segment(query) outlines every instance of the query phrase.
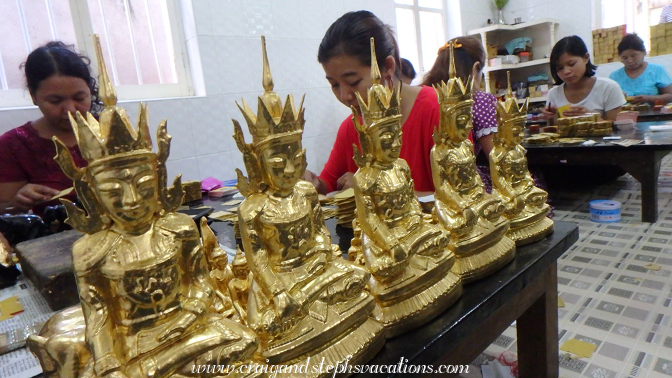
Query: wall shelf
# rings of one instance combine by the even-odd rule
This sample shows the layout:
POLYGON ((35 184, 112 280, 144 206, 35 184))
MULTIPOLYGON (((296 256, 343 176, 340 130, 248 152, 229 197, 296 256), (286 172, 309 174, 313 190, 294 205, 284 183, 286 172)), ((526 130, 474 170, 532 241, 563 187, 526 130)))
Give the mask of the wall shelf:
POLYGON ((469 35, 479 34, 488 32, 499 31, 510 31, 519 30, 527 28, 538 25, 551 24, 559 24, 559 20, 548 18, 543 18, 541 19, 535 20, 528 22, 521 23, 513 25, 493 25, 468 31, 469 35))
MULTIPOLYGON (((539 97, 529 98, 528 104, 529 103, 546 102, 547 100, 547 96, 541 96, 543 97, 539 97)), ((517 100, 518 104, 522 104, 523 103, 525 99, 519 99, 517 100)))
MULTIPOLYGON (((556 31, 560 21, 550 18, 540 19, 514 25, 493 25, 468 31, 468 35, 479 35, 485 51, 488 51, 488 43, 500 47, 515 38, 527 37, 532 39, 531 50, 531 56, 539 58, 530 61, 514 64, 503 64, 496 66, 484 66, 486 92, 496 93, 495 80, 501 80, 502 71, 512 71, 529 67, 537 67, 539 71, 550 74, 550 58, 544 58, 549 56, 556 41, 556 31)), ((532 72, 526 70, 519 72, 511 72, 512 81, 524 81, 532 72)), ((545 98, 535 98, 532 102, 545 101, 545 98)))
POLYGON ((508 70, 527 67, 550 63, 550 58, 543 58, 541 59, 536 59, 531 61, 514 64, 504 64, 496 66, 488 66, 483 69, 483 72, 489 72, 501 70, 508 70))

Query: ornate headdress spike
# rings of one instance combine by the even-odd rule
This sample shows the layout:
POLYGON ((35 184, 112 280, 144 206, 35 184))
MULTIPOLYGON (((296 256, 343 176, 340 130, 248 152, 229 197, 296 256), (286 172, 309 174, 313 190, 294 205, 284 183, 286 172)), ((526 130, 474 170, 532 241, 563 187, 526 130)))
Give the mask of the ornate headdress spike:
POLYGON ((238 121, 232 120, 234 124, 234 133, 233 137, 239 149, 243 154, 243 158, 249 178, 246 178, 240 170, 236 169, 238 180, 238 189, 246 196, 264 189, 265 185, 260 174, 261 168, 259 157, 267 147, 269 142, 287 139, 301 138, 305 121, 303 105, 305 94, 302 98, 298 108, 294 107, 293 95, 289 94, 283 106, 280 96, 273 91, 274 85, 266 49, 265 36, 262 36, 262 85, 265 91, 258 99, 258 109, 256 115, 245 100, 241 101, 242 105, 235 102, 244 117, 253 140, 250 144, 245 142, 241 126, 238 121))
POLYGON ((111 106, 115 106, 117 102, 116 92, 109 77, 105 62, 103 58, 103 54, 98 35, 94 35, 94 43, 98 62, 99 84, 99 96, 101 100, 106 107, 111 106))
POLYGON ((104 215, 99 206, 91 185, 91 176, 109 167, 109 163, 125 159, 128 164, 156 163, 162 211, 172 212, 180 205, 183 195, 179 175, 170 188, 166 187, 166 170, 165 163, 168 157, 171 137, 167 133, 165 120, 161 122, 157 130, 158 153, 152 153, 152 142, 150 137, 146 105, 140 104, 137 132, 133 127, 124 109, 116 106, 117 102, 116 93, 106 69, 98 36, 94 34, 94 42, 99 68, 99 95, 104 105, 98 121, 88 112, 85 117, 80 113, 68 114, 82 157, 90 164, 85 168, 77 168, 66 145, 57 138, 53 137, 57 152, 55 159, 66 175, 72 179, 76 192, 86 211, 80 209, 70 202, 62 199, 68 214, 68 223, 78 230, 90 234, 106 227, 102 219, 104 215))
POLYGON ((510 75, 510 71, 507 71, 507 92, 506 97, 509 98, 513 98, 515 97, 512 92, 511 79, 510 75))
POLYGON ((467 77, 467 82, 464 84, 461 78, 456 77, 456 70, 454 56, 454 46, 457 45, 459 47, 463 46, 454 41, 449 41, 450 56, 449 73, 449 78, 448 82, 440 82, 434 86, 439 102, 442 106, 447 105, 456 104, 465 101, 471 100, 472 96, 472 90, 473 82, 471 76, 467 77))
POLYGON ((255 145, 260 145, 272 140, 280 138, 300 136, 302 132, 305 121, 303 117, 304 115, 303 103, 305 96, 302 99, 298 109, 294 108, 293 94, 288 94, 284 107, 279 95, 273 91, 274 86, 266 50, 265 36, 261 36, 262 46, 263 68, 262 84, 265 91, 258 99, 258 108, 256 116, 243 98, 242 105, 237 104, 247 123, 255 145))
POLYGON ((365 127, 377 127, 383 120, 387 120, 392 117, 401 118, 400 111, 400 87, 397 83, 393 88, 389 88, 381 83, 381 75, 376 57, 374 37, 370 38, 371 50, 371 75, 372 85, 367 92, 368 96, 368 101, 363 100, 359 93, 355 92, 365 127))
POLYGON ((501 126, 503 122, 514 119, 519 119, 522 117, 526 117, 527 113, 529 99, 525 99, 521 107, 518 106, 517 100, 512 91, 510 77, 510 71, 507 71, 507 81, 508 85, 507 89, 507 93, 505 97, 505 102, 497 102, 497 116, 501 126))
POLYGON ((456 77, 456 72, 454 56, 454 43, 451 43, 449 47, 450 51, 449 75, 449 79, 452 79, 456 77))

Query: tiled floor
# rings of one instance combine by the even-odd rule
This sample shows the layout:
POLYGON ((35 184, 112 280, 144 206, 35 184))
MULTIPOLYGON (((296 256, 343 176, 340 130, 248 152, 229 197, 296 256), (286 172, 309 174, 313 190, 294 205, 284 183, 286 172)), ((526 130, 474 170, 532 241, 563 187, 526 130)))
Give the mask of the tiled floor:
MULTIPOLYGON (((659 220, 655 224, 641 223, 640 208, 639 183, 628 174, 612 184, 594 189, 591 193, 565 192, 555 193, 553 203, 556 207, 554 220, 577 222, 580 227, 579 241, 558 260, 559 294, 566 306, 559 309, 560 345, 568 339, 574 338, 596 344, 597 348, 591 358, 570 358, 561 351, 560 362, 560 376, 566 378, 584 377, 599 378, 631 377, 646 378, 672 378, 672 277, 672 157, 663 161, 659 182, 659 220), (591 222, 588 218, 588 202, 595 199, 613 199, 622 202, 622 219, 621 223, 605 224, 591 222), (650 264, 661 266, 657 271, 644 268, 650 264)), ((498 355, 505 350, 516 351, 516 329, 514 323, 485 352, 490 355, 498 355)))

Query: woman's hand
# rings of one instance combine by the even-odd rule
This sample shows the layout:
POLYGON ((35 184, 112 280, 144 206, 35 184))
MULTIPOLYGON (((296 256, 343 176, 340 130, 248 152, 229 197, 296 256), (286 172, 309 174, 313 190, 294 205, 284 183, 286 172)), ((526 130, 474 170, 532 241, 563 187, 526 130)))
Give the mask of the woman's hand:
POLYGON ((651 103, 654 101, 649 97, 651 96, 643 95, 638 95, 636 96, 631 96, 629 99, 629 103, 634 104, 638 104, 651 103))
POLYGON ((303 180, 310 182, 316 189, 319 194, 327 195, 327 188, 326 183, 323 182, 316 174, 311 171, 306 169, 303 176, 303 180))
POLYGON ((543 109, 542 114, 542 118, 548 120, 554 118, 557 114, 557 108, 550 105, 544 108, 543 109))
POLYGON ((15 211, 27 211, 39 204, 48 201, 55 196, 59 194, 59 191, 43 185, 33 184, 30 183, 23 186, 14 196, 9 203, 7 207, 13 207, 15 211))
POLYGON ((345 190, 353 187, 353 181, 354 173, 350 172, 346 172, 345 174, 340 177, 337 181, 337 190, 345 190))
POLYGON ((591 112, 589 109, 583 106, 577 105, 573 105, 563 112, 563 116, 566 117, 571 117, 584 115, 591 112))

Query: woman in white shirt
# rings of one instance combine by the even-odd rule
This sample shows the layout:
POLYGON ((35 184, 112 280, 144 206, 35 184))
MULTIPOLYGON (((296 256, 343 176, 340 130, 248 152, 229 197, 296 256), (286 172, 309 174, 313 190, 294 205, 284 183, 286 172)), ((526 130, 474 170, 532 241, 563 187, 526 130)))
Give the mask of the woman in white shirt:
POLYGON ((561 116, 576 116, 588 113, 600 113, 604 120, 615 120, 622 107, 626 102, 625 98, 618 84, 611 79, 594 77, 596 66, 592 64, 585 44, 579 36, 569 36, 562 39, 556 43, 552 50, 550 60, 551 72, 555 81, 556 86, 549 91, 547 105, 542 115, 546 119, 555 119, 558 115, 558 109, 563 109, 561 116))
MULTIPOLYGON (((553 48, 550 59, 551 72, 556 84, 549 92, 547 104, 543 112, 543 117, 553 122, 559 114, 566 117, 582 115, 588 113, 600 113, 603 119, 610 120, 615 120, 626 100, 618 84, 611 79, 594 77, 596 66, 592 64, 585 44, 579 36, 569 36, 558 41, 553 48)), ((617 166, 606 164, 600 165, 582 166, 578 165, 566 166, 543 166, 539 167, 543 172, 544 177, 550 189, 565 188, 587 188, 612 181, 625 173, 623 169, 617 166)))

